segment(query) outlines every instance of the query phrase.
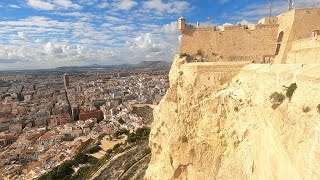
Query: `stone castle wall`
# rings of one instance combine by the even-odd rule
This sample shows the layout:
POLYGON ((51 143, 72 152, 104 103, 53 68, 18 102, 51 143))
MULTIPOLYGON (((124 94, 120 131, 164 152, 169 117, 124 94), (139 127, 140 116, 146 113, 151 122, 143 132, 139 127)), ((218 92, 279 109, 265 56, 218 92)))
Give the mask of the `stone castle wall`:
POLYGON ((294 63, 313 64, 319 64, 320 62, 320 37, 311 37, 304 39, 295 41, 292 43, 292 47, 290 52, 288 54, 287 59, 287 63, 294 63))
POLYGON ((279 34, 284 31, 283 41, 282 39, 279 55, 276 57, 275 62, 278 63, 287 63, 286 59, 288 54, 291 49, 293 42, 298 40, 307 38, 311 36, 312 31, 320 29, 320 8, 309 8, 305 9, 298 9, 282 14, 278 16, 279 20, 279 27, 278 34, 279 34))
POLYGON ((203 27, 186 29, 183 33, 181 41, 180 52, 191 54, 195 54, 199 50, 203 51, 206 56, 213 61, 262 61, 263 55, 273 55, 275 50, 275 45, 278 29, 278 25, 268 25, 266 26, 262 26, 254 27, 257 29, 246 29, 240 28, 226 27, 224 31, 217 31, 213 28, 207 27, 203 27))
POLYGON ((181 30, 182 34, 180 49, 180 53, 186 53, 192 55, 196 54, 200 49, 208 61, 245 61, 262 62, 269 63, 265 57, 270 57, 272 62, 279 63, 286 63, 287 56, 291 48, 293 41, 305 38, 310 37, 312 31, 320 29, 320 8, 307 8, 305 9, 297 9, 287 12, 275 17, 265 18, 259 21, 260 24, 249 25, 246 27, 242 25, 234 26, 227 26, 219 27, 218 31, 215 26, 205 27, 195 27, 191 25, 187 25, 185 29, 181 30))

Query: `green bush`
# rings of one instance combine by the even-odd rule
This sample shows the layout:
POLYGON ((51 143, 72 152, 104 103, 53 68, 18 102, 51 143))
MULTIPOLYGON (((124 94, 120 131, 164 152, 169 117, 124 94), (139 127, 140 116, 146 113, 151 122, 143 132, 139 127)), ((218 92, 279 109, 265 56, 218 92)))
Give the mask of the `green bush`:
POLYGON ((107 154, 111 154, 113 150, 112 149, 108 149, 106 152, 107 154))
POLYGON ((90 158, 89 156, 88 156, 84 153, 77 153, 79 154, 75 155, 72 161, 73 165, 84 164, 88 162, 90 158))
POLYGON ((114 133, 113 132, 113 137, 117 138, 121 135, 126 134, 130 133, 129 132, 127 129, 123 128, 121 128, 121 129, 117 131, 114 133))
POLYGON ((137 142, 144 139, 148 138, 150 133, 150 128, 144 127, 140 128, 139 128, 133 133, 129 133, 127 139, 128 142, 131 143, 137 142))
POLYGON ((51 171, 44 175, 39 178, 39 180, 47 180, 64 179, 65 177, 69 177, 73 172, 72 166, 72 162, 70 161, 66 161, 60 165, 57 167, 56 167, 51 171))
POLYGON ((87 150, 88 153, 91 154, 95 153, 101 150, 101 147, 98 145, 96 145, 92 147, 87 150))
POLYGON ((284 86, 286 91, 286 97, 289 98, 290 101, 291 99, 293 95, 293 94, 297 88, 297 84, 296 83, 292 83, 289 87, 284 86))
POLYGON ((275 109, 282 104, 285 99, 285 96, 283 94, 276 92, 273 93, 269 96, 272 104, 272 108, 275 109))
POLYGON ((150 133, 150 128, 144 127, 140 128, 138 128, 135 133, 137 133, 135 134, 141 137, 148 137, 150 133))
POLYGON ((120 147, 120 144, 115 144, 113 147, 113 151, 114 151, 120 147))

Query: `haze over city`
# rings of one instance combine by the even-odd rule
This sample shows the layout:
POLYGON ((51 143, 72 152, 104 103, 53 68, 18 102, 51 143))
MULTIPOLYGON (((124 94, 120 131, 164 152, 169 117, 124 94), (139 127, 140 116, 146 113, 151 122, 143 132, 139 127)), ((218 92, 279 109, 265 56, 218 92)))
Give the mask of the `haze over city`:
MULTIPOLYGON (((171 0, 167 1, 157 0, 136 1, 132 0, 49 0, 2 0, 0 4, 0 70, 52 68, 63 66, 80 66, 94 64, 107 65, 129 63, 137 63, 143 60, 159 60, 172 61, 173 54, 178 53, 179 41, 179 34, 176 21, 182 14, 190 23, 200 22, 200 24, 220 24, 230 23, 235 24, 239 22, 243 24, 254 23, 260 18, 269 14, 268 1, 255 1, 251 0, 241 1, 221 0, 217 1, 211 0, 200 1, 192 0, 181 1, 171 0), (212 17, 209 23, 208 16, 212 17)), ((273 16, 287 10, 287 0, 274 1, 273 16)), ((300 0, 295 2, 295 7, 319 6, 320 1, 314 0, 304 1, 300 0)))

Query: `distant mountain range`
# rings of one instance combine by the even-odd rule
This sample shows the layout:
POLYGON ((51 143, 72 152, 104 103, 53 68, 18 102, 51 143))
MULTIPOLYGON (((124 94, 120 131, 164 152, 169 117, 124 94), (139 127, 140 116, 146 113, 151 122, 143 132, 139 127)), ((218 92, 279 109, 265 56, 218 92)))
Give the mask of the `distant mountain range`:
POLYGON ((67 66, 59 67, 52 70, 76 70, 95 69, 128 69, 126 70, 135 69, 146 69, 165 70, 170 69, 171 65, 172 64, 165 61, 141 61, 140 63, 136 64, 130 64, 112 65, 104 65, 94 64, 86 66, 67 66))
POLYGON ((171 63, 169 63, 165 61, 143 61, 135 65, 133 65, 133 68, 138 69, 169 69, 171 67, 171 63))
POLYGON ((67 66, 59 67, 51 69, 40 69, 20 70, 10 70, 0 71, 0 74, 8 72, 14 72, 35 73, 39 73, 41 74, 46 73, 50 73, 57 72, 55 73, 74 72, 81 72, 91 70, 98 70, 96 69, 106 70, 110 69, 117 70, 140 70, 138 69, 145 70, 169 70, 172 64, 165 61, 141 61, 140 63, 136 64, 131 64, 111 65, 103 65, 95 64, 84 66, 67 66))

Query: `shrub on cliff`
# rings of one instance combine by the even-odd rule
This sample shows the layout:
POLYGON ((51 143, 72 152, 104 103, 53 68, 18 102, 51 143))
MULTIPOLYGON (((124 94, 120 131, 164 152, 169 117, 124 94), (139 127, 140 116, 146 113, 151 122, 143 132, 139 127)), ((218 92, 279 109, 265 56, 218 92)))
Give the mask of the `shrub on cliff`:
POLYGON ((296 83, 292 83, 289 87, 284 86, 284 87, 286 91, 286 97, 289 98, 290 101, 291 99, 293 95, 293 94, 297 88, 297 84, 296 83))
POLYGON ((203 51, 199 49, 195 55, 198 56, 204 57, 204 52, 203 51))
POLYGON ((272 104, 272 108, 275 109, 282 104, 285 99, 285 96, 283 94, 276 92, 273 93, 269 96, 272 104))
POLYGON ((189 54, 185 53, 180 53, 179 56, 180 58, 184 58, 185 57, 187 62, 189 63, 189 61, 190 63, 192 58, 189 54))

